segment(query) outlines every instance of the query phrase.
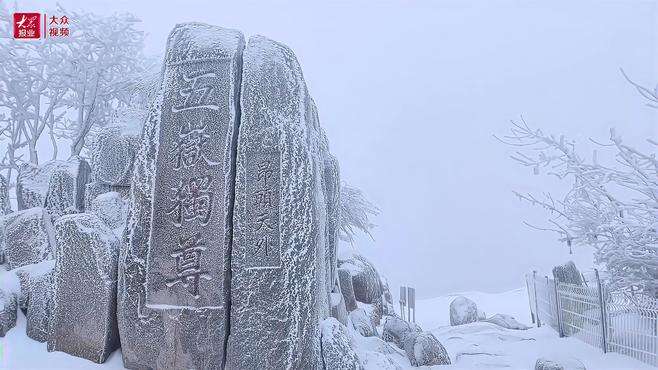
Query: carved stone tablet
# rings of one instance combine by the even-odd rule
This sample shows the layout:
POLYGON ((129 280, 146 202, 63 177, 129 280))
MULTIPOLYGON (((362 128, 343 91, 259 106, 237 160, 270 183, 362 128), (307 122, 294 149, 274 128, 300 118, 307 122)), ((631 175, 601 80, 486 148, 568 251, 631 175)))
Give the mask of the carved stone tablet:
POLYGON ((308 94, 298 62, 292 51, 285 46, 260 36, 250 38, 244 53, 243 77, 241 95, 241 120, 237 158, 232 259, 230 332, 226 367, 233 369, 295 368, 314 369, 322 367, 319 323, 329 312, 325 282, 325 235, 326 209, 320 173, 325 169, 320 154, 318 123, 314 105, 308 94))
POLYGON ((186 27, 172 33, 165 63, 163 87, 164 91, 156 162, 151 239, 147 260, 147 306, 154 308, 220 308, 225 304, 227 255, 229 249, 231 224, 230 215, 233 181, 234 150, 236 130, 236 54, 239 58, 243 43, 239 33, 208 27, 205 33, 188 32, 186 27))

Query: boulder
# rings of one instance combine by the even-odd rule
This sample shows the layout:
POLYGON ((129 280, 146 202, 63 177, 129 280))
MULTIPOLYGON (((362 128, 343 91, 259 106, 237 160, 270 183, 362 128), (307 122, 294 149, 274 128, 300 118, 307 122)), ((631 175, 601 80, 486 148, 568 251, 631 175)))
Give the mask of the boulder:
POLYGON ((343 260, 339 260, 338 264, 340 268, 348 269, 352 276, 352 282, 355 299, 360 302, 369 304, 382 295, 382 287, 381 287, 379 274, 372 264, 364 257, 358 254, 354 253, 347 259, 343 260))
POLYGON ((519 330, 526 330, 530 328, 530 327, 518 322, 515 318, 509 315, 503 314, 497 314, 483 321, 489 322, 508 329, 519 330))
POLYGON ((393 298, 389 287, 388 280, 384 276, 380 276, 381 278, 380 283, 382 287, 383 294, 382 299, 382 315, 395 315, 395 310, 393 302, 393 298))
POLYGON ((407 356, 413 366, 423 366, 446 365, 452 364, 446 350, 434 335, 428 332, 413 332, 405 338, 403 345, 407 356))
POLYGON ((30 273, 29 278, 29 301, 26 314, 27 324, 26 330, 28 337, 40 342, 47 342, 49 334, 52 304, 53 283, 52 276, 52 269, 44 273, 30 273))
POLYGON ((130 186, 116 186, 110 185, 95 181, 93 181, 86 184, 85 191, 85 210, 90 210, 92 206, 92 203, 99 195, 110 192, 117 192, 124 201, 128 202, 130 198, 130 186))
POLYGON ((0 216, 2 215, 11 213, 11 208, 8 190, 8 185, 7 181, 4 176, 0 175, 0 216))
POLYGON ((16 323, 17 316, 17 312, 18 304, 16 295, 12 292, 0 289, 0 337, 4 337, 8 331, 14 327, 16 323))
POLYGON ((545 358, 540 358, 536 361, 534 370, 586 370, 586 368, 582 362, 574 358, 564 358, 561 356, 557 356, 558 358, 553 358, 549 359, 545 358))
POLYGON ((352 282, 352 278, 350 270, 343 268, 338 268, 337 271, 341 292, 345 301, 345 305, 348 312, 355 310, 357 307, 357 303, 354 294, 353 286, 352 282))
MULTIPOLYGON (((57 243, 57 257, 53 277, 54 292, 52 299, 52 329, 48 341, 48 351, 60 351, 101 364, 119 345, 119 339, 116 320, 116 293, 118 252, 120 241, 111 230, 96 215, 83 213, 62 216, 54 224, 57 243)), ((34 299, 31 295, 28 310, 34 299)))
POLYGON ((321 343, 319 323, 329 315, 326 252, 326 206, 322 186, 321 132, 316 108, 307 90, 300 66, 293 52, 285 46, 261 36, 250 37, 245 49, 240 100, 241 120, 238 141, 232 257, 231 306, 231 324, 226 367, 239 369, 290 368, 314 369, 322 367, 321 343))
POLYGON ((357 355, 352 347, 345 327, 334 318, 327 318, 321 322, 321 332, 322 356, 325 370, 348 370, 350 369, 357 370, 362 368, 359 362, 357 355))
POLYGON ((126 220, 128 208, 128 203, 124 201, 119 193, 115 192, 107 192, 96 197, 92 202, 90 211, 98 216, 102 220, 112 229, 123 228, 126 220))
POLYGON ((348 324, 348 313, 346 309, 344 300, 342 294, 339 292, 334 292, 330 294, 331 317, 336 318, 341 324, 346 325, 348 324))
POLYGON ((87 162, 83 159, 75 157, 68 161, 51 161, 39 166, 24 164, 20 167, 17 179, 16 190, 18 210, 22 210, 37 207, 52 209, 55 214, 66 212, 74 208, 76 212, 84 212, 85 187, 90 178, 91 169, 87 162))
POLYGON ((169 35, 163 71, 162 89, 158 94, 146 120, 133 171, 130 208, 119 266, 118 299, 118 318, 124 364, 127 368, 222 368, 227 335, 229 290, 228 278, 232 220, 231 213, 237 132, 237 98, 239 89, 241 56, 244 40, 241 32, 197 23, 178 24, 169 35))
POLYGON ((552 271, 555 280, 562 283, 566 283, 581 286, 583 285, 583 281, 582 276, 580 272, 573 261, 569 261, 563 265, 558 266, 554 267, 552 271))
POLYGON ((349 313, 349 320, 355 330, 365 337, 377 336, 377 332, 375 327, 368 313, 362 308, 357 308, 359 309, 354 310, 349 313))
POLYGON ((391 342, 397 345, 401 350, 405 348, 404 344, 408 338, 410 336, 421 331, 419 327, 410 325, 409 323, 396 316, 386 316, 383 328, 382 339, 387 342, 391 342))
POLYGON ((114 126, 104 128, 98 133, 91 147, 91 165, 93 169, 93 175, 94 181, 110 185, 129 186, 135 157, 139 144, 139 138, 133 135, 127 135, 122 132, 122 128, 114 126))
POLYGON ((51 218, 44 208, 36 207, 9 214, 5 216, 5 257, 9 266, 9 270, 35 263, 54 258, 54 241, 52 235, 52 227, 51 218))
POLYGON ((478 321, 478 314, 477 305, 471 300, 467 298, 462 296, 458 296, 451 302, 450 307, 450 322, 451 326, 455 326, 460 325, 471 323, 478 321))

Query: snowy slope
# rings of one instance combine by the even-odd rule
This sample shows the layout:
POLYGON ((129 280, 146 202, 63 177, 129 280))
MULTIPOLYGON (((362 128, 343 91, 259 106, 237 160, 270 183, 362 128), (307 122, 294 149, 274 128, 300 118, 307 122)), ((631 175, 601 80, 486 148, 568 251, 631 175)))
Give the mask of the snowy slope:
MULTIPOLYGON (((525 331, 505 329, 489 323, 475 323, 454 327, 449 327, 449 305, 455 294, 436 298, 418 301, 416 320, 425 330, 430 330, 446 348, 454 365, 444 368, 465 369, 534 369, 534 364, 538 357, 553 359, 565 359, 583 364, 587 369, 604 370, 632 370, 657 369, 638 361, 615 353, 603 354, 602 351, 574 338, 560 338, 554 330, 547 326, 538 327, 534 326, 529 330, 525 331)), ((532 325, 529 313, 528 299, 524 288, 497 294, 490 294, 478 292, 467 292, 459 294, 471 299, 490 316, 497 313, 511 314, 519 321, 528 325, 532 325)))

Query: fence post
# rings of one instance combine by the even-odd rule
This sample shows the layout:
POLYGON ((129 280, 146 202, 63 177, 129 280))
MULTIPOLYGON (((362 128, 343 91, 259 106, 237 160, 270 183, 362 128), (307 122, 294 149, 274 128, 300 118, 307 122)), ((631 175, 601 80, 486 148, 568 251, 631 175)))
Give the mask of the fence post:
POLYGON ((598 296, 599 300, 600 310, 602 337, 602 348, 604 353, 607 353, 607 324, 605 304, 604 296, 603 291, 603 287, 601 283, 598 270, 594 268, 597 284, 598 296))
POLYGON ((534 295, 535 307, 535 311, 537 322, 537 327, 541 327, 541 324, 539 312, 537 297, 536 282, 536 270, 533 270, 533 287, 534 295))
POLYGON ((564 331, 562 323, 561 305, 558 288, 558 281, 554 279, 554 288, 556 303, 556 316, 558 328, 558 332, 560 337, 564 337, 564 331))
POLYGON ((532 299, 530 293, 529 275, 524 273, 524 277, 526 285, 528 298, 529 302, 531 317, 532 323, 535 324, 535 313, 536 307, 534 310, 532 304, 532 299))

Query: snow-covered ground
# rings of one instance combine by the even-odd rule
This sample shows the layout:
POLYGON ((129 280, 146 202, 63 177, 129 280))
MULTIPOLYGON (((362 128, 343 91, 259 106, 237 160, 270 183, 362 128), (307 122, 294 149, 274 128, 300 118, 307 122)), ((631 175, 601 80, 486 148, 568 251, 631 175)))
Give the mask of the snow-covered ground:
POLYGON ((603 370, 648 370, 656 368, 625 356, 614 353, 603 354, 601 350, 593 347, 575 338, 560 338, 550 326, 535 327, 525 331, 504 329, 493 324, 482 322, 453 327, 449 323, 449 303, 458 295, 462 295, 472 300, 490 316, 497 313, 510 314, 522 323, 531 326, 528 300, 525 289, 517 289, 512 291, 496 294, 490 294, 478 292, 468 292, 417 301, 416 321, 423 329, 431 331, 448 350, 453 365, 445 368, 464 369, 534 369, 535 360, 540 357, 551 359, 566 359, 572 362, 581 362, 586 369, 603 370))
MULTIPOLYGON (((417 301, 416 321, 426 330, 430 331, 444 344, 450 355, 453 365, 433 368, 442 369, 533 369, 536 359, 541 357, 579 361, 589 370, 655 370, 655 368, 619 354, 607 354, 574 338, 560 338, 550 327, 532 328, 526 331, 508 330, 489 323, 476 323, 455 327, 449 326, 449 304, 457 294, 417 301)), ((85 369, 89 368, 122 369, 121 352, 116 350, 105 364, 100 365, 59 352, 47 353, 46 345, 32 340, 25 335, 26 318, 20 311, 17 326, 8 333, 6 337, 0 339, 0 369, 85 369)), ((474 292, 459 293, 476 302, 489 316, 498 313, 510 314, 521 322, 531 325, 528 309, 528 301, 524 288, 498 294, 474 292)), ((366 369, 391 368, 411 368, 403 352, 395 347, 376 338, 364 338, 360 337, 357 351, 362 358, 367 360, 366 369)))

